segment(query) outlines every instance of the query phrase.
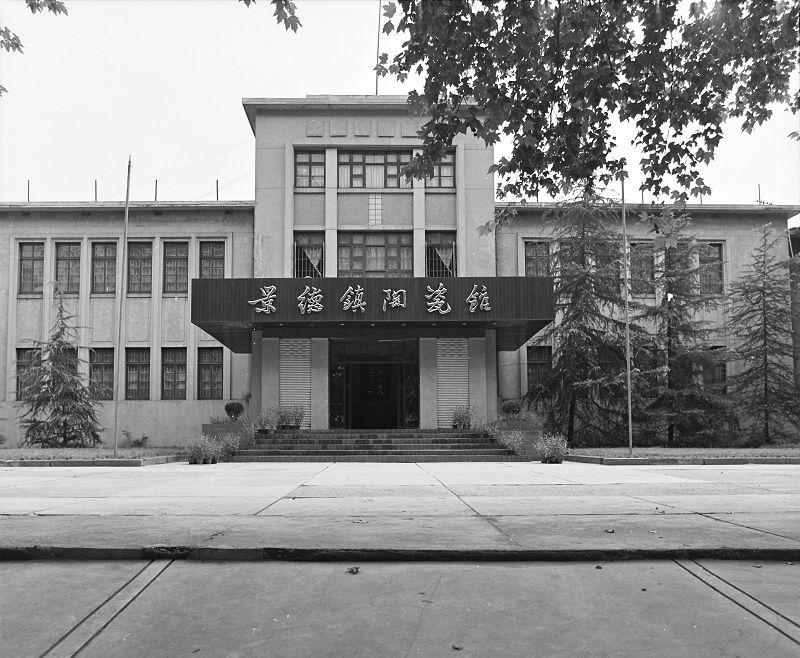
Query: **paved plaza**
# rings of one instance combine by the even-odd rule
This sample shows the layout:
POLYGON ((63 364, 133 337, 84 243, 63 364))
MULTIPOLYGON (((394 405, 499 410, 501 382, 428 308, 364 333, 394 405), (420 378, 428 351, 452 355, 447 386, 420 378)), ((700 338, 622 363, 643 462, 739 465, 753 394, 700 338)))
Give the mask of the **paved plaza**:
POLYGON ((348 559, 351 554, 374 559, 616 559, 628 557, 749 557, 800 558, 800 467, 793 465, 679 466, 614 467, 575 463, 544 465, 536 462, 399 464, 331 463, 229 463, 200 466, 176 463, 138 468, 8 468, 0 470, 0 550, 6 559, 33 555, 90 558, 184 557, 196 559, 257 559, 275 557, 348 559))

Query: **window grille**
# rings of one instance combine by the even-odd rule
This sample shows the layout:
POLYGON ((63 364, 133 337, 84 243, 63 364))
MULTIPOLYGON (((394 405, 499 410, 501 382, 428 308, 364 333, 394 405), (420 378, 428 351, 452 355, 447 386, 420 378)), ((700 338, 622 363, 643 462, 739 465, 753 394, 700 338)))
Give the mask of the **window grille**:
POLYGON ((727 394, 727 364, 722 358, 725 348, 721 346, 713 346, 709 348, 712 353, 716 352, 715 356, 719 356, 719 360, 713 363, 704 366, 702 374, 703 386, 711 388, 723 394, 727 394))
POLYGON ((637 295, 651 295, 655 293, 655 269, 653 245, 651 241, 642 243, 630 243, 630 285, 631 293, 637 295))
POLYGON ((295 188, 325 188, 325 152, 295 151, 295 188))
POLYGON ((455 153, 452 151, 444 154, 441 160, 433 164, 433 173, 432 177, 426 179, 426 187, 435 188, 451 188, 455 187, 455 178, 454 174, 455 164, 455 153))
POLYGON ((552 372, 552 348, 549 346, 528 346, 527 351, 527 374, 528 390, 531 391, 538 386, 545 386, 552 372))
POLYGON ((209 242, 205 241, 200 242, 200 256, 199 269, 200 279, 219 279, 224 278, 225 252, 225 243, 220 241, 209 242))
POLYGON ((162 400, 181 400, 186 399, 186 348, 162 348, 162 400))
POLYGON ((43 289, 44 253, 44 243, 21 243, 20 248, 19 293, 24 294, 41 294, 43 289))
POLYGON ((531 276, 542 277, 551 276, 551 272, 549 248, 549 243, 545 241, 526 241, 524 245, 525 257, 525 276, 531 276))
POLYGON ((403 170, 411 161, 411 151, 369 152, 338 152, 338 188, 366 188, 370 189, 391 188, 411 188, 411 182, 405 177, 403 170))
POLYGON ((128 244, 128 282, 127 289, 128 293, 150 293, 152 285, 152 244, 148 242, 136 242, 128 244))
POLYGON ((338 276, 349 276, 380 277, 386 276, 397 277, 413 277, 413 240, 411 232, 371 232, 367 233, 341 232, 338 235, 338 276))
POLYGON ((722 247, 722 243, 700 243, 698 246, 700 273, 700 289, 702 294, 723 294, 723 268, 722 247))
POLYGON ((164 257, 163 294, 186 293, 188 290, 188 243, 184 242, 164 242, 164 257))
POLYGON ((150 352, 149 348, 126 348, 126 399, 141 400, 148 400, 150 397, 150 352))
POLYGON ((56 279, 59 291, 68 294, 75 294, 79 293, 80 281, 80 263, 81 243, 56 243, 56 279))
POLYGON ((36 365, 40 354, 37 350, 29 348, 16 349, 16 398, 20 399, 23 391, 29 384, 27 376, 31 368, 36 365))
POLYGON ((92 243, 92 293, 115 293, 116 289, 116 243, 92 243))
POLYGON ((426 276, 439 278, 456 277, 456 234, 452 232, 426 232, 426 276))
POLYGON ((222 399, 223 395, 223 355, 222 348, 213 347, 211 348, 198 348, 198 399, 222 399))
POLYGON ((295 271, 294 276, 297 278, 304 278, 308 277, 319 278, 324 276, 324 233, 295 233, 295 271))
POLYGON ((90 351, 90 361, 89 376, 93 397, 99 400, 109 400, 113 399, 114 382, 114 350, 111 348, 95 348, 90 351))

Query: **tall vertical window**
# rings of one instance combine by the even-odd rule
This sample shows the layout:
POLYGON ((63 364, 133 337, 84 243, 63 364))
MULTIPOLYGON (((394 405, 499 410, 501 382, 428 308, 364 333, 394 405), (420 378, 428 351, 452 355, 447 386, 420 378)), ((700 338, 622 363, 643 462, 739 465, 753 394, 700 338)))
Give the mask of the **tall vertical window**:
POLYGON ((19 275, 19 293, 24 294, 41 294, 43 287, 44 257, 44 243, 20 243, 19 260, 20 264, 19 275))
POLYGON ((167 400, 179 400, 186 399, 186 348, 162 348, 162 399, 167 400))
POLYGON ((36 363, 39 354, 36 350, 28 348, 16 349, 16 398, 20 399, 22 392, 29 383, 27 377, 30 370, 36 363))
POLYGON ((549 245, 547 241, 526 241, 524 245, 525 269, 525 276, 547 277, 551 275, 549 245))
POLYGON ((434 164, 432 177, 426 179, 426 187, 435 188, 452 188, 456 186, 454 182, 455 156, 455 152, 451 152, 445 153, 440 161, 434 164))
POLYGON ((411 151, 368 152, 338 152, 338 188, 408 188, 412 185, 401 171, 411 162, 411 151))
POLYGON ((452 232, 426 232, 426 271, 425 276, 440 278, 456 276, 456 234, 452 232))
POLYGON ((376 232, 362 233, 340 232, 338 236, 338 276, 353 276, 376 277, 388 276, 397 277, 413 277, 413 257, 412 234, 403 232, 376 232))
POLYGON ((128 284, 127 289, 128 293, 150 293, 152 285, 152 244, 148 242, 136 242, 128 244, 128 284))
POLYGON ((69 294, 78 294, 80 285, 80 265, 81 243, 56 243, 56 279, 59 291, 69 294))
POLYGON ((295 188, 325 188, 325 155, 324 151, 317 152, 301 151, 295 151, 295 188))
POLYGON ((295 233, 295 250, 294 277, 301 278, 309 277, 316 278, 324 276, 324 233, 319 232, 315 233, 295 233))
POLYGON ((150 352, 149 348, 126 348, 126 399, 139 400, 146 400, 150 398, 150 352))
POLYGON ((552 371, 552 348, 549 346, 529 346, 527 349, 527 374, 528 390, 532 391, 536 386, 545 385, 552 371))
POLYGON ((92 293, 114 293, 116 289, 116 243, 92 243, 92 293))
POLYGON ((200 244, 200 254, 199 273, 201 279, 219 279, 224 278, 225 250, 225 243, 221 241, 202 241, 200 244))
POLYGON ((645 295, 650 295, 655 293, 655 277, 654 254, 652 241, 642 243, 632 243, 630 246, 630 288, 632 294, 645 295))
POLYGON ((89 375, 91 390, 95 399, 102 400, 109 400, 113 399, 114 382, 114 350, 111 348, 97 348, 90 350, 89 375))
POLYGON ((198 348, 198 399, 222 399, 223 395, 223 355, 222 348, 212 347, 214 348, 198 348))
POLYGON ((184 242, 164 242, 164 253, 163 294, 186 293, 188 290, 188 243, 184 242))
POLYGON ((723 270, 722 247, 722 243, 700 243, 698 246, 700 273, 700 285, 701 293, 708 294, 723 294, 723 270))
POLYGON ((711 346, 708 350, 717 357, 716 361, 703 367, 702 376, 703 385, 713 389, 723 394, 727 394, 727 365, 724 359, 725 348, 722 346, 711 346))

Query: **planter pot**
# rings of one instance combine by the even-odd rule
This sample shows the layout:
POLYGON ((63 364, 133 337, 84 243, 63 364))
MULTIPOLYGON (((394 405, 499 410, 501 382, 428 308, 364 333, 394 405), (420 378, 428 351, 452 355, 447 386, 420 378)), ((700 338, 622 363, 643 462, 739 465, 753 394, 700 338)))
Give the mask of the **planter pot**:
POLYGON ((203 464, 207 464, 211 463, 210 458, 206 457, 204 457, 202 462, 203 464))
POLYGON ((203 462, 202 458, 193 457, 189 457, 189 464, 202 464, 203 462))

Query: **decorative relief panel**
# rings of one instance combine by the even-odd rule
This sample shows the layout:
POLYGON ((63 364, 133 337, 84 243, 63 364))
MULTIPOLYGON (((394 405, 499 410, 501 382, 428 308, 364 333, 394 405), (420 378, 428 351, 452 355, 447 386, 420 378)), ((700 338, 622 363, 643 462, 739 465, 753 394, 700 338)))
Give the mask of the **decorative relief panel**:
POLYGON ((372 121, 369 119, 354 119, 354 136, 370 136, 372 132, 372 121))
POLYGON ((377 131, 379 137, 394 137, 395 133, 395 121, 391 119, 379 119, 377 122, 377 131))
POLYGON ((418 137, 418 123, 414 121, 408 120, 403 120, 401 126, 401 133, 402 137, 418 137))
POLYGON ((347 136, 347 119, 338 118, 336 119, 330 119, 330 137, 340 137, 347 136))
POLYGON ((306 121, 306 137, 323 137, 323 122, 320 120, 313 119, 306 121))

